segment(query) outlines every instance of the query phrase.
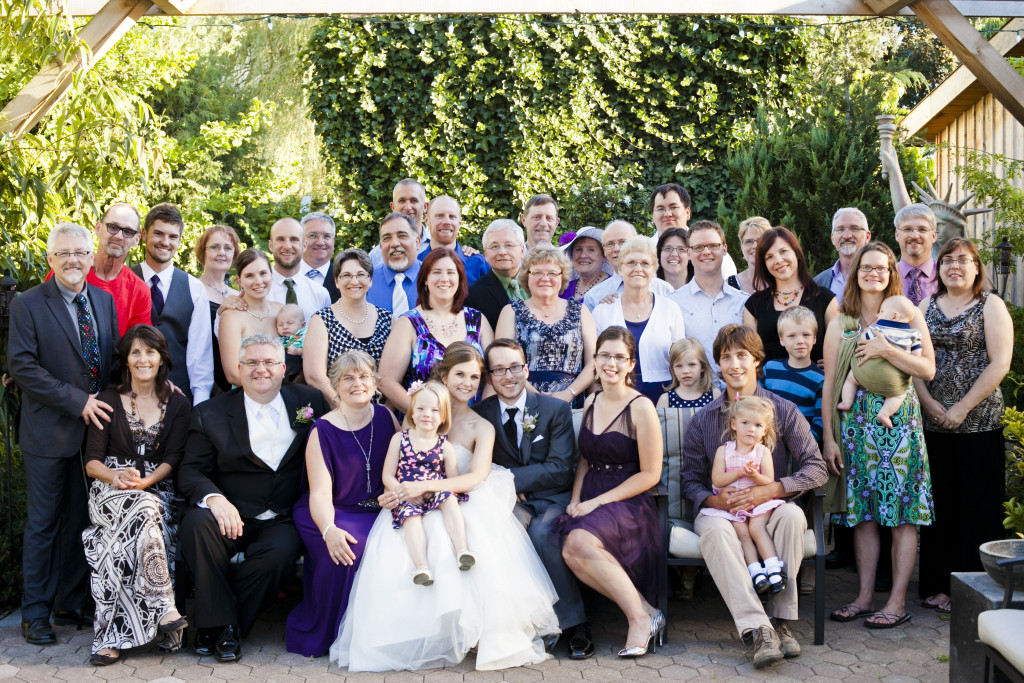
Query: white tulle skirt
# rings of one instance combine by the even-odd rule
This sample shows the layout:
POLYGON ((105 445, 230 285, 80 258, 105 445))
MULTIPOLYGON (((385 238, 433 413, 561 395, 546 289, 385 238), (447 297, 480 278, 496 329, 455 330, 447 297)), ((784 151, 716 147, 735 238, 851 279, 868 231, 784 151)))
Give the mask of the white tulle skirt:
POLYGON ((460 504, 466 524, 468 545, 478 560, 470 571, 461 572, 439 509, 426 514, 423 521, 428 541, 428 558, 435 582, 430 586, 415 585, 412 580, 414 567, 401 532, 392 528, 391 511, 382 511, 371 530, 338 637, 330 650, 330 659, 352 671, 418 670, 460 662, 473 646, 477 646, 476 669, 492 670, 538 663, 546 659, 541 636, 560 631, 552 606, 558 597, 524 528, 512 516, 515 500, 513 476, 507 469, 495 465, 486 479, 469 493, 469 500, 460 504))

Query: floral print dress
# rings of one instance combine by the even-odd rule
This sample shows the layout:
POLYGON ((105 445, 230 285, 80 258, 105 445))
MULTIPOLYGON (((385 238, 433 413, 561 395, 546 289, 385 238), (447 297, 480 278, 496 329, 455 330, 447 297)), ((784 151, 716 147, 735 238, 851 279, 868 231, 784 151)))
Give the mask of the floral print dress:
MULTIPOLYGON (((402 432, 397 478, 399 482, 438 480, 446 478, 443 447, 447 437, 439 434, 436 444, 426 451, 417 451, 412 444, 409 435, 409 429, 402 432)), ((424 514, 437 508, 449 498, 455 494, 460 501, 468 500, 467 494, 456 494, 446 491, 425 495, 421 506, 404 501, 392 510, 393 528, 399 529, 407 518, 424 514)))

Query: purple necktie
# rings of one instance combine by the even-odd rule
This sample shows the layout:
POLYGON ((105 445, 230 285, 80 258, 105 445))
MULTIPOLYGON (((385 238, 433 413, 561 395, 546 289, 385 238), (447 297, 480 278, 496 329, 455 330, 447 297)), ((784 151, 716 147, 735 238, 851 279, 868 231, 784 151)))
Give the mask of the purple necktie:
POLYGON ((157 316, 161 315, 164 308, 165 302, 164 297, 159 286, 159 277, 155 273, 151 279, 151 292, 153 308, 157 315, 157 316))
POLYGON ((913 268, 908 274, 909 286, 908 297, 915 306, 919 305, 923 298, 923 294, 920 279, 923 274, 921 270, 917 268, 913 268))

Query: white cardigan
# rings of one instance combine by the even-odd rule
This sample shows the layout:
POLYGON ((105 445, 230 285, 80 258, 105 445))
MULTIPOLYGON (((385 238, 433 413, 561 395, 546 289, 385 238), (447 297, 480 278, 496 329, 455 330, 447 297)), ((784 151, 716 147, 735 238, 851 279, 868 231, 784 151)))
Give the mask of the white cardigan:
MULTIPOLYGON (((653 308, 647 325, 640 339, 637 353, 641 364, 641 382, 666 382, 671 380, 671 370, 668 359, 670 346, 675 342, 685 337, 684 320, 679 306, 668 297, 655 294, 653 308)), ((620 298, 614 302, 599 304, 592 312, 598 334, 608 327, 615 326, 626 327, 620 298)))

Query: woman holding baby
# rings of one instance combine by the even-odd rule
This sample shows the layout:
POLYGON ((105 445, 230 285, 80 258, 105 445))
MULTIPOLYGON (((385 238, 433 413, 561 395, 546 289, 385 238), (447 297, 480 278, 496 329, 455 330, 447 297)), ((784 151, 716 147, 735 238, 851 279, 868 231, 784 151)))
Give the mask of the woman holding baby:
POLYGON ((958 238, 948 240, 937 256, 938 288, 933 296, 922 301, 921 307, 935 348, 936 370, 933 380, 915 379, 914 383, 921 402, 935 500, 936 522, 921 531, 919 588, 924 607, 949 612, 951 571, 982 571, 977 548, 980 543, 1004 537, 1002 502, 1005 482, 1004 440, 1000 420, 1004 405, 999 385, 1010 367, 1013 343, 1013 324, 1003 300, 985 290, 985 272, 979 252, 970 239, 958 238))
POLYGON ((906 377, 928 381, 935 375, 935 356, 922 311, 904 308, 896 257, 888 246, 875 241, 864 246, 853 258, 838 318, 829 323, 824 342, 825 377, 824 388, 824 457, 837 485, 830 511, 838 514, 839 522, 853 528, 859 587, 857 598, 832 612, 832 620, 847 622, 865 618, 868 628, 885 629, 900 625, 912 618, 905 605, 907 587, 916 561, 917 527, 931 524, 933 517, 931 484, 917 393, 906 377), (874 584, 879 552, 879 524, 892 528, 893 589, 881 611, 874 610, 874 584), (853 369, 857 385, 847 411, 840 408, 841 392, 853 369), (899 404, 884 420, 877 417, 888 400, 891 407, 898 399, 899 404))

